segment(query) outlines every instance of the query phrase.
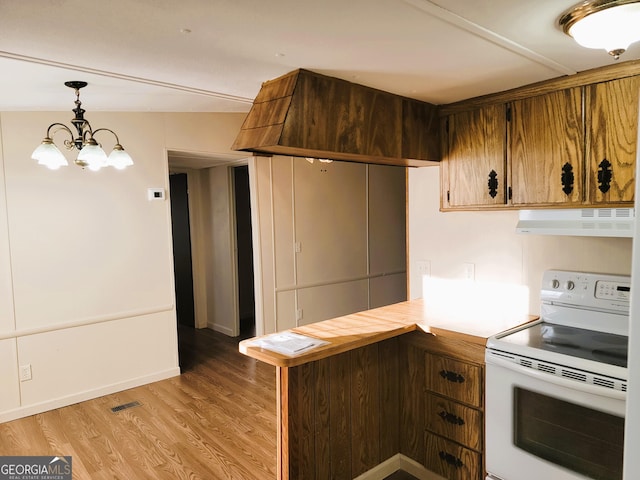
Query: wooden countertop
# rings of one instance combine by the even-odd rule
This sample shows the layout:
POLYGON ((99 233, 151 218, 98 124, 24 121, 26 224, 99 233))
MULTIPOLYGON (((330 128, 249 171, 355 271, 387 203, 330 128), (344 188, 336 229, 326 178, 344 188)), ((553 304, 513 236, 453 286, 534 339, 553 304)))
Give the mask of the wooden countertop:
POLYGON ((241 353, 272 365, 282 367, 292 367, 338 354, 417 330, 478 344, 485 345, 487 338, 500 332, 538 318, 530 315, 521 315, 517 318, 434 318, 429 315, 421 298, 381 307, 294 328, 288 331, 327 341, 327 344, 294 356, 289 356, 259 347, 251 344, 257 339, 248 339, 240 342, 239 349, 241 353))

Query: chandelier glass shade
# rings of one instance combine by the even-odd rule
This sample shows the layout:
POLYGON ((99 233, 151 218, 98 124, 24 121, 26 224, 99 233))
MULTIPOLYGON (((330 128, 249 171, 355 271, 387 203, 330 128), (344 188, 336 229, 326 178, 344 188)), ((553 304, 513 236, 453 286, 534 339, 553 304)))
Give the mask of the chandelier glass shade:
POLYGON ((71 122, 76 132, 75 136, 72 129, 61 123, 54 123, 49 126, 45 137, 42 142, 33 152, 31 158, 35 160, 40 164, 54 170, 68 165, 67 159, 53 142, 53 136, 62 130, 68 134, 69 138, 64 140, 64 145, 67 150, 78 149, 78 154, 74 163, 81 167, 96 171, 110 166, 120 170, 133 165, 133 160, 121 145, 115 132, 106 128, 101 128, 93 130, 89 122, 84 117, 85 110, 81 106, 79 98, 79 90, 88 84, 84 81, 69 81, 64 84, 75 90, 76 98, 74 111, 75 115, 71 122), (115 138, 115 144, 112 151, 108 156, 96 140, 95 135, 100 132, 110 132, 115 138))
POLYGON ((559 23, 565 33, 573 37, 577 43, 587 48, 604 49, 616 59, 633 43, 640 40, 640 0, 589 0, 575 6, 560 17, 559 23))

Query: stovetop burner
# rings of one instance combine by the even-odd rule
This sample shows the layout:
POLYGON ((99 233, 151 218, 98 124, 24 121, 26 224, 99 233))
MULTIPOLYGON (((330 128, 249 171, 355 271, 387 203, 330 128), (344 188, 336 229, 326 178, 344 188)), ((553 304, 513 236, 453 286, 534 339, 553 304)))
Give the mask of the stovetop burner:
POLYGON ((628 337, 573 327, 563 326, 545 322, 541 322, 530 327, 500 338, 501 342, 538 349, 609 364, 627 368, 628 337))

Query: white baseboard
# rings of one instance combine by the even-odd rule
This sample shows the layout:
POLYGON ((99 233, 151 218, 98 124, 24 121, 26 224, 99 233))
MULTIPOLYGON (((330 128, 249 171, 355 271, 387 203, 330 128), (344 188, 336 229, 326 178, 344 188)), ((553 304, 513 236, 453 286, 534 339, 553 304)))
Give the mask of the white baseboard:
POLYGON ((230 328, 225 326, 221 326, 217 324, 209 323, 208 322, 207 327, 208 328, 217 332, 222 333, 228 336, 233 337, 235 336, 233 331, 234 330, 230 328))
POLYGON ((2 412, 0 412, 0 423, 6 422, 78 403, 143 385, 173 377, 180 375, 180 371, 179 367, 173 368, 140 377, 90 390, 85 391, 35 404, 23 406, 18 408, 2 412))
POLYGON ((399 469, 403 470, 421 480, 446 480, 445 478, 427 469, 420 463, 410 458, 400 454, 400 465, 399 469))
POLYGON ((442 477, 428 470, 421 464, 401 454, 397 454, 368 471, 355 478, 354 480, 383 480, 390 475, 399 470, 404 470, 420 480, 447 480, 442 477))
POLYGON ((355 478, 354 480, 382 480, 393 473, 400 469, 400 454, 396 454, 385 461, 379 464, 375 467, 355 478))

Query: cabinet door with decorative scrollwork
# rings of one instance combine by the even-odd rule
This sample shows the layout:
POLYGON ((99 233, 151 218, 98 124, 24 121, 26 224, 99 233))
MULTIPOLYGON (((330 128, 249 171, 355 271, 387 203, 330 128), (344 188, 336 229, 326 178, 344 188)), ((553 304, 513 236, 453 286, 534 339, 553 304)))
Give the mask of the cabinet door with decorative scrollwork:
POLYGON ((543 205, 556 206, 581 205, 584 200, 583 180, 584 164, 584 129, 581 88, 575 87, 532 97, 512 102, 512 113, 509 128, 509 144, 508 149, 511 168, 512 194, 512 202, 514 206, 543 205))
POLYGON ((587 195, 587 202, 594 205, 603 204, 630 204, 634 201, 635 182, 636 147, 638 127, 638 108, 640 84, 640 76, 634 76, 587 86, 586 105, 588 131, 586 152, 588 165, 586 181, 587 195))
POLYGON ((443 132, 443 159, 441 163, 442 183, 442 205, 444 209, 451 208, 482 206, 504 206, 507 202, 506 165, 505 151, 506 137, 506 121, 505 104, 482 107, 468 111, 452 114, 446 117, 443 132))

